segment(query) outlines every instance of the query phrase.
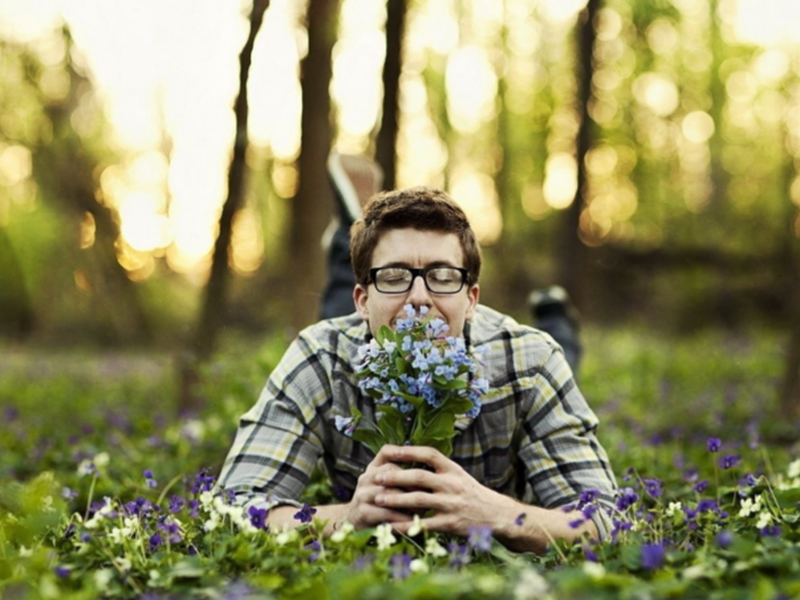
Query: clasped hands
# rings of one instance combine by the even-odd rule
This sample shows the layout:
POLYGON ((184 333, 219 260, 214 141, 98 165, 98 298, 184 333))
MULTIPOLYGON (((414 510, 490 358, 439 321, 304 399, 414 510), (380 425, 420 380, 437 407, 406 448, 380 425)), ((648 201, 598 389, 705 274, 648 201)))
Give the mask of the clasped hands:
POLYGON ((433 448, 417 446, 387 446, 382 448, 360 477, 352 499, 348 505, 346 519, 358 529, 388 523, 399 533, 406 534, 414 521, 410 513, 433 513, 421 519, 422 526, 429 530, 466 537, 471 526, 486 525, 496 528, 498 514, 508 514, 506 508, 513 511, 513 500, 480 484, 457 464, 433 448), (426 465, 430 470, 415 467, 404 469, 401 464, 426 465))

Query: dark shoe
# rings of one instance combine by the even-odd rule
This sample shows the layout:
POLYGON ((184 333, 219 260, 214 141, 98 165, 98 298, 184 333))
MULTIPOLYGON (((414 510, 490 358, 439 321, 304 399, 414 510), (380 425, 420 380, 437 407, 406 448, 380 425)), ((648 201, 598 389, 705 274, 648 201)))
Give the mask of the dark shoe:
POLYGON ((540 322, 548 317, 563 316, 567 318, 575 329, 579 328, 580 319, 580 315, 571 300, 565 289, 560 286, 555 285, 549 287, 535 290, 531 292, 528 298, 528 304, 532 316, 535 322, 540 322))
POLYGON ((345 224, 351 224, 361 216, 362 208, 371 197, 380 191, 383 181, 383 172, 379 165, 372 160, 361 156, 340 154, 333 150, 328 159, 327 168, 336 200, 339 208, 340 218, 345 224))

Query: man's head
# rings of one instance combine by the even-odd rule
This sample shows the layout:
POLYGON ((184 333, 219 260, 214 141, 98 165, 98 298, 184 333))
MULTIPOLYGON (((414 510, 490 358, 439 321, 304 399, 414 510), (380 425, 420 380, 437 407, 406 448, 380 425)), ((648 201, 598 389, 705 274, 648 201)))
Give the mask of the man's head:
POLYGON ((354 299, 357 309, 368 322, 373 333, 383 324, 393 326, 396 319, 405 315, 402 309, 405 304, 428 307, 433 315, 443 317, 450 326, 452 335, 461 335, 465 321, 472 317, 479 294, 478 280, 481 264, 481 256, 477 241, 464 212, 445 192, 429 188, 418 187, 381 193, 372 198, 365 208, 364 216, 351 227, 351 259, 356 280, 354 299), (402 285, 389 288, 388 284, 374 281, 370 270, 388 267, 417 270, 415 275, 405 273, 411 279, 407 291, 402 285), (454 278, 443 288, 439 274, 454 278), (429 272, 430 267, 443 267, 444 271, 429 272))

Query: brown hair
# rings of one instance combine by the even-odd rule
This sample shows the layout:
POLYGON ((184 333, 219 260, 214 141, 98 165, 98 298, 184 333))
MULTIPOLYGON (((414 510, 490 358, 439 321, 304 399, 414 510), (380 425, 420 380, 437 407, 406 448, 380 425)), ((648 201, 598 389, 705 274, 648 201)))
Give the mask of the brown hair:
POLYGON ((350 248, 351 262, 357 284, 369 285, 369 271, 374 250, 382 234, 389 229, 413 228, 418 230, 457 234, 459 238, 464 256, 464 267, 468 272, 468 284, 478 283, 481 265, 481 253, 474 233, 464 212, 448 194, 440 190, 427 187, 416 187, 379 193, 372 197, 365 207, 363 216, 352 225, 350 232, 350 248))

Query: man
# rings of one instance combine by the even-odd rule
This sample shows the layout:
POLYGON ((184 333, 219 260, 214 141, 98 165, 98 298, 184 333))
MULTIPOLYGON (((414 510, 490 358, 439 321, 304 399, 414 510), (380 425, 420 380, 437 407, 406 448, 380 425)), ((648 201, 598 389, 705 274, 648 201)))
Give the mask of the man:
POLYGON ((572 539, 586 532, 593 538, 607 535, 608 517, 602 509, 590 515, 562 510, 585 494, 598 495, 602 505, 610 508, 616 484, 604 451, 595 437, 597 420, 577 388, 561 349, 549 336, 478 304, 481 258, 477 241, 464 213, 447 194, 427 187, 382 193, 373 198, 351 230, 351 256, 356 282, 352 296, 358 313, 321 322, 302 331, 270 377, 258 403, 242 417, 239 430, 220 477, 220 484, 246 503, 271 507, 269 522, 273 527, 298 525, 294 517, 299 498, 318 459, 322 459, 333 485, 353 492, 350 502, 316 507, 316 517, 327 523, 326 534, 347 521, 359 529, 387 522, 403 534, 413 523, 409 512, 434 511, 421 522, 430 530, 466 536, 472 526, 490 526, 496 538, 513 550, 542 551, 552 538, 572 539), (386 446, 377 454, 336 430, 335 417, 352 415, 354 407, 374 421, 374 401, 360 393, 354 373, 358 348, 383 325, 393 326, 408 303, 446 321, 452 335, 465 337, 469 344, 482 349, 490 391, 479 414, 456 437, 450 459, 431 448, 386 446), (408 290, 386 292, 384 269, 393 269, 392 277, 405 276, 408 290), (443 291, 436 285, 441 268, 461 278, 461 286, 443 291), (402 469, 400 464, 425 464, 428 468, 402 469))

